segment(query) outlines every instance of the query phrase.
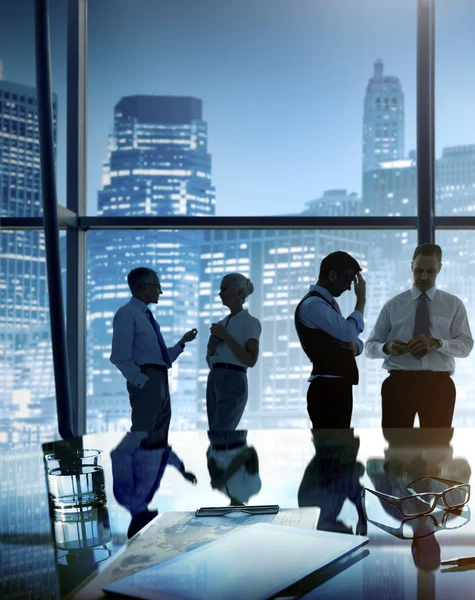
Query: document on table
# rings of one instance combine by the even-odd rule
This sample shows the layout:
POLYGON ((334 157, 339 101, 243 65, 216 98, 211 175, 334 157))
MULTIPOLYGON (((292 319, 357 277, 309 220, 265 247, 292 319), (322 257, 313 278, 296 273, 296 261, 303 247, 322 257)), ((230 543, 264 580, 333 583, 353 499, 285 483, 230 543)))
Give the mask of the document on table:
POLYGON ((101 572, 90 578, 84 586, 69 597, 79 600, 90 600, 107 597, 102 590, 105 585, 126 577, 146 568, 189 551, 221 537, 239 527, 248 526, 258 523, 269 523, 305 529, 315 529, 320 511, 319 507, 305 507, 303 508, 281 508, 278 514, 258 515, 248 515, 244 513, 236 513, 220 517, 195 517, 194 512, 165 512, 150 523, 137 538, 129 542, 123 551, 113 557, 101 572))
POLYGON ((366 537, 262 523, 244 528, 237 528, 232 532, 210 543, 148 568, 128 577, 105 586, 105 591, 143 600, 179 598, 194 600, 265 600, 290 587, 307 576, 352 553, 370 541, 366 537))

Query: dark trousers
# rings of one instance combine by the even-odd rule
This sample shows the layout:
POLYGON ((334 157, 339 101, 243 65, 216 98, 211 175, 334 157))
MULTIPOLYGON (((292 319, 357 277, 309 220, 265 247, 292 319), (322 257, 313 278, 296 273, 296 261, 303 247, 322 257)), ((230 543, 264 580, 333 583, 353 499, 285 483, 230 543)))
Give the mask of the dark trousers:
POLYGON ((353 404, 353 393, 352 384, 341 378, 331 378, 317 377, 311 381, 307 394, 307 409, 313 428, 317 429, 324 428, 349 428, 351 420, 353 404))
POLYGON ((453 381, 447 372, 423 371, 391 371, 389 376, 384 381, 382 385, 382 427, 413 427, 416 414, 419 415, 420 427, 451 427, 456 397, 456 389, 453 381))
POLYGON ((132 412, 131 418, 132 422, 131 431, 137 431, 153 433, 155 441, 163 440, 167 440, 171 417, 171 408, 168 381, 168 374, 165 370, 161 370, 150 366, 141 366, 141 371, 150 378, 142 390, 128 381, 127 384, 132 412))
POLYGON ((244 412, 247 403, 248 395, 248 387, 247 376, 245 372, 238 371, 219 368, 214 368, 209 371, 206 393, 208 422, 209 422, 209 429, 213 431, 232 431, 237 428, 244 412))

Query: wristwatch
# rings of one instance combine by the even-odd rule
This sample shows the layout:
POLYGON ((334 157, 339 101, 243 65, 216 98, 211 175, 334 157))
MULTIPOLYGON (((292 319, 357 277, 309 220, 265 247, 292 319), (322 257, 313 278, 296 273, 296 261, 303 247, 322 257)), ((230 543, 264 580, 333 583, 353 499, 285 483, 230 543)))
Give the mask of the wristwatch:
POLYGON ((438 347, 437 345, 436 349, 440 349, 442 345, 442 340, 440 339, 436 339, 435 337, 437 344, 438 342, 438 347))

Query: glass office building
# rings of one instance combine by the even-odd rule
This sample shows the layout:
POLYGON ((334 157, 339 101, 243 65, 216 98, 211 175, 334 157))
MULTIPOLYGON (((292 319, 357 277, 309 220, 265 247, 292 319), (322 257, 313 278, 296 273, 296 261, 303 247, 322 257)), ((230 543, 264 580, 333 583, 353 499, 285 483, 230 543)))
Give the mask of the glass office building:
POLYGON ((384 161, 400 159, 404 157, 404 95, 400 81, 398 77, 384 74, 384 67, 382 59, 374 62, 374 73, 367 85, 364 103, 363 130, 363 171, 372 170, 384 161))
MULTIPOLYGON (((41 429, 49 436, 56 428, 56 414, 49 409, 54 391, 53 367, 51 354, 50 317, 47 288, 44 232, 28 230, 9 231, 2 228, 0 239, 0 432, 1 442, 36 439, 41 429)), ((0 79, 0 217, 13 216, 25 218, 42 217, 42 197, 40 171, 38 113, 36 88, 0 79)), ((54 137, 56 135, 57 98, 54 94, 53 99, 54 137)))

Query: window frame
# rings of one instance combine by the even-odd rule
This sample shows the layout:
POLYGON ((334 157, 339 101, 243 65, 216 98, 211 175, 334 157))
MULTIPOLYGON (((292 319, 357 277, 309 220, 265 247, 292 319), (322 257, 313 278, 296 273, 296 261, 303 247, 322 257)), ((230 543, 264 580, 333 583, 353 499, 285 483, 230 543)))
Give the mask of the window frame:
MULTIPOLYGON (((435 92, 434 70, 435 62, 435 0, 417 0, 417 186, 418 190, 417 216, 411 217, 313 217, 309 216, 241 217, 94 217, 86 215, 87 79, 87 14, 88 0, 69 0, 68 12, 67 67, 67 205, 63 206, 56 199, 56 194, 45 194, 45 176, 42 180, 45 215, 52 215, 53 227, 45 227, 45 243, 47 256, 53 257, 56 269, 60 268, 59 257, 59 229, 65 229, 67 240, 67 317, 65 321, 63 310, 58 316, 58 299, 62 294, 61 277, 54 277, 53 270, 48 269, 48 278, 50 310, 59 317, 51 322, 53 344, 62 346, 55 350, 66 357, 67 370, 63 375, 53 352, 58 412, 58 427, 61 437, 86 434, 86 336, 87 332, 86 295, 86 238, 88 230, 115 229, 236 229, 397 230, 417 230, 418 243, 435 242, 435 230, 475 230, 475 217, 438 217, 435 213, 435 140, 434 104, 435 92), (63 322, 67 323, 66 343, 60 334, 63 322)), ((51 81, 51 62, 48 45, 38 46, 38 39, 49 40, 47 4, 36 1, 37 81, 39 96, 41 91, 39 70, 51 81)), ((44 218, 4 217, 2 223, 4 230, 40 230, 44 228, 44 218)), ((52 129, 51 97, 38 101, 41 133, 52 129)), ((43 134, 40 138, 41 167, 49 164, 47 158, 52 140, 43 134)))

